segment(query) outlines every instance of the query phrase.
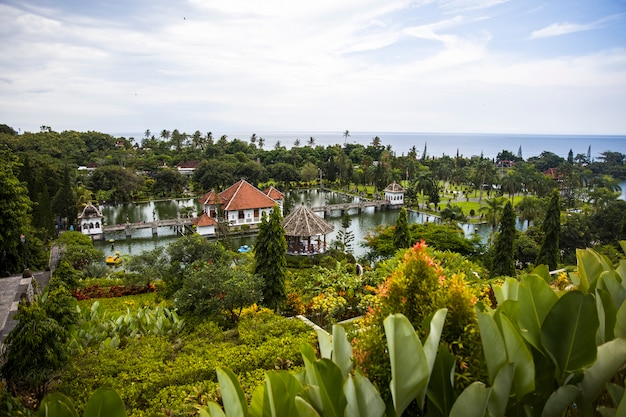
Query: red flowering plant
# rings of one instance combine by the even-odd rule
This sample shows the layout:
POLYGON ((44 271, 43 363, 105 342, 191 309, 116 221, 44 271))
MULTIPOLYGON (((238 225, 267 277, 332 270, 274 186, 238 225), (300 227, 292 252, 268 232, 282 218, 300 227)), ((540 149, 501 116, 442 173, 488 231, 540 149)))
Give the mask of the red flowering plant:
POLYGON ((429 320, 439 308, 449 308, 443 331, 442 340, 457 357, 461 386, 465 386, 463 379, 469 380, 469 371, 480 377, 481 372, 476 369, 467 370, 467 373, 461 370, 470 367, 479 367, 482 354, 476 316, 474 310, 475 295, 472 288, 466 284, 462 273, 447 276, 437 260, 431 254, 424 241, 420 241, 404 252, 399 260, 391 260, 396 264, 384 283, 379 286, 377 293, 378 301, 361 321, 352 343, 355 363, 377 387, 385 399, 390 396, 388 389, 391 376, 384 332, 383 321, 389 314, 402 313, 409 319, 418 332, 420 339, 425 339, 429 320))

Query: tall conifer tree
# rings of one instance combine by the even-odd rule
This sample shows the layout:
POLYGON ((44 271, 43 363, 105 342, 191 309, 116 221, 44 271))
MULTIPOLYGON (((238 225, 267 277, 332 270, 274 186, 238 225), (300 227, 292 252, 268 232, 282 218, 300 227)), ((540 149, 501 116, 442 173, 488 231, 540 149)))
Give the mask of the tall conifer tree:
POLYGON ((398 249, 402 249, 411 247, 411 240, 410 233, 408 225, 408 217, 407 213, 406 208, 403 207, 400 211, 398 217, 396 221, 393 240, 394 242, 394 246, 398 249))
POLYGON ((543 224, 540 226, 543 233, 543 240, 536 262, 537 265, 542 264, 546 264, 552 270, 557 269, 559 254, 560 228, 560 200, 558 190, 554 190, 551 197, 543 224))
POLYGON ((510 201, 507 201, 503 211, 502 219, 500 223, 499 232, 495 239, 494 250, 494 256, 491 271, 491 277, 502 276, 515 277, 514 252, 514 244, 516 235, 515 222, 516 218, 510 201))
POLYGON ((264 214, 261 221, 255 247, 255 273, 259 275, 263 281, 263 304, 272 309, 279 310, 284 306, 286 299, 285 276, 286 278, 286 254, 287 246, 284 229, 282 225, 282 217, 278 208, 274 207, 268 219, 264 214))

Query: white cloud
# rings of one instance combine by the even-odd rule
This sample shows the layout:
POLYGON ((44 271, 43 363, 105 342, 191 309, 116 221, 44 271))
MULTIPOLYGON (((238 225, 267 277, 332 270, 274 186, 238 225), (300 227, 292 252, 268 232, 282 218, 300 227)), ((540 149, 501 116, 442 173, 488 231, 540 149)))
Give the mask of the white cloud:
POLYGON ((533 31, 530 36, 530 39, 542 38, 560 36, 572 33, 593 30, 603 26, 608 21, 619 19, 622 15, 612 15, 614 16, 609 16, 590 23, 585 24, 568 22, 555 23, 551 24, 544 28, 533 31))
MULTIPOLYGON (((523 106, 508 102, 531 103, 546 91, 554 104, 563 96, 563 112, 578 97, 577 107, 585 108, 585 94, 592 103, 609 90, 616 101, 626 102, 626 55, 623 48, 605 48, 580 56, 540 57, 514 50, 496 51, 492 45, 501 36, 492 20, 519 17, 501 15, 487 19, 481 10, 504 3, 498 0, 405 1, 359 0, 306 2, 294 1, 193 1, 174 6, 165 1, 155 0, 147 10, 136 10, 142 3, 129 3, 134 12, 118 18, 65 10, 13 7, 0 3, 0 34, 5 42, 0 60, 0 110, 6 123, 30 131, 45 123, 56 129, 100 130, 113 132, 173 129, 192 131, 197 129, 304 130, 398 130, 467 131, 524 129, 527 118, 517 113, 523 106)), ((594 109, 585 109, 585 115, 573 119, 590 130, 607 127, 607 113, 596 117, 605 125, 593 122, 594 109)), ((610 124, 612 130, 626 131, 626 125, 616 117, 610 124)), ((535 124, 543 126, 550 123, 538 120, 535 124)), ((600 26, 606 19, 589 24, 600 26)))

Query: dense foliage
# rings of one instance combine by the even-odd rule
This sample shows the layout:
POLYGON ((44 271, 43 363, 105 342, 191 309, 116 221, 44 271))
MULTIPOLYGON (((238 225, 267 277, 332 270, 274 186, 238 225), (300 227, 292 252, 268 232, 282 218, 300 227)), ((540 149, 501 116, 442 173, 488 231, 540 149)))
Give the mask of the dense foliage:
POLYGON ((287 245, 283 227, 282 226, 282 217, 278 209, 274 208, 271 212, 268 218, 263 215, 256 241, 254 254, 255 262, 255 267, 254 272, 262 279, 262 288, 263 304, 274 310, 278 311, 284 307, 286 302, 285 278, 286 274, 286 255, 287 245))

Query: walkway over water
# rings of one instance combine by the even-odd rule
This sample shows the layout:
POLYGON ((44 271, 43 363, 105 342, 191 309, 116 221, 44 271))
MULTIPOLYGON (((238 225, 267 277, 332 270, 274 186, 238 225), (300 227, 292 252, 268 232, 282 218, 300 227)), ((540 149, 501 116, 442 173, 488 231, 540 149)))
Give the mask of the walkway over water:
POLYGON ((345 211, 352 209, 357 209, 359 214, 363 208, 371 207, 375 207, 376 211, 391 206, 387 200, 362 200, 356 202, 333 204, 325 205, 321 206, 311 207, 311 210, 315 212, 323 212, 328 213, 334 210, 338 210, 345 211))
POLYGON ((120 231, 125 231, 127 238, 131 236, 133 230, 151 228, 153 235, 158 235, 157 231, 159 227, 176 227, 180 234, 184 234, 185 228, 192 225, 192 218, 177 218, 175 219, 168 219, 149 222, 143 222, 132 223, 128 222, 119 224, 109 225, 102 226, 105 234, 108 233, 120 231))

